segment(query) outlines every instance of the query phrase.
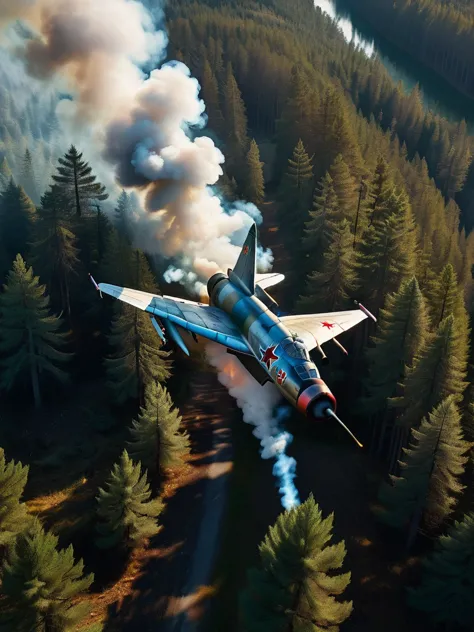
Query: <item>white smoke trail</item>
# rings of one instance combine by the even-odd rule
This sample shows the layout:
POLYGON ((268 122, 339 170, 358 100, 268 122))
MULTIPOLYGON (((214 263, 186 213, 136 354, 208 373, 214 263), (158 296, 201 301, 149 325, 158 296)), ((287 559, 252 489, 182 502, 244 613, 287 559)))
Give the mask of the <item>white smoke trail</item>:
MULTIPOLYGON (((5 21, 21 17, 28 26, 30 34, 9 50, 22 60, 29 75, 45 85, 60 86, 72 96, 61 102, 58 111, 65 134, 80 146, 87 146, 86 157, 109 190, 132 189, 139 193, 142 210, 136 213, 135 244, 149 253, 171 258, 175 268, 183 271, 182 282, 186 284, 189 272, 197 273, 199 281, 205 281, 211 274, 234 266, 242 241, 235 236, 250 227, 252 220, 262 219, 257 207, 243 203, 225 207, 212 188, 222 173, 223 156, 210 137, 193 137, 194 130, 203 128, 206 122, 205 105, 199 97, 200 86, 187 67, 179 62, 169 62, 159 65, 166 55, 167 35, 157 24, 163 15, 157 2, 152 13, 141 3, 134 0, 40 0, 34 1, 0 0, 5 21), (113 185, 111 175, 119 186, 113 185)), ((263 268, 270 265, 269 253, 259 252, 263 268)))
POLYGON ((279 405, 280 395, 273 384, 267 383, 262 387, 244 368, 236 357, 228 354, 224 347, 211 343, 206 346, 206 355, 211 365, 218 369, 218 379, 228 390, 231 396, 235 398, 238 406, 243 412, 243 421, 254 426, 253 435, 260 441, 261 449, 261 458, 266 459, 275 459, 273 474, 277 479, 283 508, 288 509, 299 504, 299 495, 294 483, 296 465, 296 461, 287 455, 286 451, 292 440, 290 433, 281 431, 281 423, 287 415, 287 409, 279 405))

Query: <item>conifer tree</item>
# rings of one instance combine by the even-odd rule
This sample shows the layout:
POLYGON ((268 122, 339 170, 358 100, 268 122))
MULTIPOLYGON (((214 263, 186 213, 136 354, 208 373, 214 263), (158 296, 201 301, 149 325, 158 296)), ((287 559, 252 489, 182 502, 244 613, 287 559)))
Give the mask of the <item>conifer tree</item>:
POLYGON ((474 563, 474 512, 464 514, 462 520, 454 522, 447 535, 443 535, 438 539, 434 553, 427 559, 423 561, 424 572, 422 577, 421 584, 417 587, 408 589, 409 594, 408 601, 410 606, 427 614, 435 625, 444 624, 446 629, 471 629, 474 618, 474 579, 472 570, 474 563))
POLYGON ((163 504, 160 498, 150 500, 151 493, 147 478, 147 472, 143 471, 140 463, 134 463, 130 458, 126 450, 124 450, 119 461, 115 463, 104 489, 100 487, 97 499, 97 514, 99 521, 97 525, 99 536, 96 541, 99 548, 113 548, 119 546, 127 548, 134 548, 142 544, 144 540, 150 538, 158 533, 160 529, 157 519, 163 508, 163 504))
MULTIPOLYGON (((132 203, 130 197, 124 189, 118 199, 116 207, 114 211, 114 224, 119 237, 130 243, 131 241, 131 225, 132 203)), ((107 244, 108 247, 111 244, 107 244)))
POLYGON ((39 202, 38 185, 31 154, 28 148, 26 148, 23 160, 21 178, 21 183, 30 199, 37 203, 39 202))
POLYGON ((377 333, 372 339, 373 346, 366 351, 369 364, 367 386, 368 394, 363 401, 364 410, 370 414, 384 413, 389 399, 395 396, 398 382, 403 380, 406 366, 412 366, 414 359, 418 354, 428 332, 428 316, 424 298, 421 292, 416 277, 402 283, 397 293, 387 295, 385 308, 380 310, 378 321, 377 333))
POLYGON ((398 423, 406 428, 414 426, 444 399, 451 395, 455 395, 455 400, 459 401, 466 387, 466 370, 465 363, 459 360, 457 349, 456 334, 456 323, 453 316, 449 316, 440 325, 436 333, 426 339, 414 361, 413 367, 407 367, 403 391, 403 395, 392 399, 391 404, 402 411, 398 423))
POLYGON ((92 201, 101 201, 106 200, 108 196, 103 185, 96 181, 96 176, 92 175, 92 169, 86 161, 82 160, 83 154, 78 152, 75 146, 71 145, 70 149, 59 161, 58 173, 52 176, 54 182, 61 186, 68 195, 77 217, 81 217, 82 213, 88 210, 89 203, 92 201))
POLYGON ((34 232, 34 241, 32 245, 32 260, 42 279, 46 281, 51 291, 52 300, 70 317, 71 313, 70 288, 71 277, 76 273, 80 263, 78 256, 79 252, 76 246, 76 238, 63 212, 64 205, 66 201, 62 195, 61 190, 57 185, 53 185, 42 197, 34 232))
POLYGON ((6 157, 2 157, 4 158, 0 162, 0 194, 7 188, 13 176, 9 165, 6 157))
POLYGON ((15 185, 12 178, 7 188, 0 197, 0 233, 8 260, 12 262, 16 255, 19 253, 26 257, 27 248, 31 235, 36 214, 36 210, 31 200, 26 194, 23 188, 15 185))
POLYGON ((392 175, 390 172, 389 167, 385 159, 381 156, 379 156, 374 175, 370 184, 369 191, 370 202, 369 203, 369 224, 371 225, 377 217, 379 210, 383 209, 386 200, 393 188, 392 175))
POLYGON ((285 229, 287 245, 292 255, 299 251, 304 224, 307 219, 311 196, 313 175, 311 160, 306 151, 301 138, 295 147, 292 157, 288 161, 287 170, 283 178, 279 193, 280 201, 280 214, 281 222, 285 229))
MULTIPOLYGON (((85 601, 78 602, 77 597, 85 593, 93 581, 93 574, 84 575, 84 566, 82 560, 75 562, 73 547, 58 550, 58 537, 49 532, 44 531, 38 519, 34 519, 26 530, 19 534, 9 551, 3 568, 1 591, 4 596, 4 608, 2 612, 2 620, 4 632, 48 632, 54 630, 60 632, 74 632, 89 614, 90 608, 85 601)), ((84 632, 99 632, 102 626, 84 627, 84 632)))
POLYGON ((309 218, 305 225, 303 242, 303 246, 307 259, 307 264, 306 268, 308 272, 321 269, 324 255, 330 244, 334 228, 334 220, 339 216, 338 205, 338 201, 335 193, 331 176, 327 173, 320 182, 314 193, 313 208, 309 213, 309 218))
POLYGON ((134 266, 134 255, 128 239, 120 229, 120 226, 116 224, 116 227, 111 230, 108 236, 104 256, 100 266, 100 276, 105 282, 122 286, 130 286, 135 280, 132 276, 132 270, 134 266))
POLYGON ((472 445, 464 440, 460 420, 460 414, 453 396, 448 396, 426 417, 422 420, 419 430, 412 429, 412 440, 409 448, 404 450, 404 459, 400 462, 401 472, 400 477, 390 475, 392 485, 384 483, 381 488, 380 499, 384 507, 377 511, 378 518, 393 526, 401 528, 408 527, 408 545, 412 545, 422 519, 426 527, 431 530, 438 528, 451 514, 464 487, 460 482, 468 458, 467 453, 472 445))
POLYGON ((355 289, 357 281, 354 256, 351 247, 351 234, 347 219, 334 226, 330 245, 324 254, 322 271, 316 271, 309 275, 305 296, 300 298, 298 308, 307 311, 315 310, 332 311, 343 308, 348 299, 348 293, 355 289))
MULTIPOLYGON (((167 360, 169 353, 161 350, 161 344, 149 316, 146 312, 125 304, 118 304, 108 340, 113 352, 110 357, 105 359, 107 382, 115 396, 117 403, 122 403, 131 397, 137 397, 142 401, 146 385, 151 382, 164 381, 170 376, 170 364, 167 360)), ((156 283, 144 254, 137 250, 131 259, 130 267, 124 270, 133 285, 136 289, 154 294, 159 293, 156 283)))
POLYGON ((228 132, 228 141, 232 154, 235 155, 235 166, 238 168, 243 161, 245 151, 248 143, 247 134, 247 119, 245 105, 238 85, 233 72, 232 64, 229 62, 227 66, 223 95, 223 108, 226 125, 228 132))
POLYGON ((24 526, 27 520, 27 510, 26 505, 20 501, 27 481, 29 469, 28 466, 23 466, 21 462, 6 461, 4 450, 0 447, 0 549, 9 543, 12 539, 24 526))
POLYGON ((147 386, 145 392, 145 405, 141 409, 137 420, 133 420, 133 426, 130 430, 133 440, 129 443, 131 457, 142 463, 145 468, 152 474, 156 474, 161 470, 181 464, 182 458, 189 453, 189 437, 187 433, 180 430, 182 419, 177 409, 173 407, 173 403, 167 389, 155 382, 150 382, 147 386))
POLYGON ((352 602, 338 601, 336 597, 342 595, 350 581, 350 573, 334 574, 342 566, 346 553, 344 540, 331 546, 334 513, 325 518, 311 494, 305 503, 280 515, 259 547, 260 568, 249 571, 247 588, 241 596, 241 612, 246 632, 260 632, 264 629, 273 630, 306 630, 310 631, 327 630, 338 632, 340 626, 352 613, 352 602))
POLYGON ((209 118, 209 126, 219 134, 222 133, 224 121, 220 105, 218 81, 206 57, 204 62, 201 86, 203 100, 206 104, 206 108, 209 118))
POLYGON ((62 382, 67 381, 67 375, 60 366, 71 359, 71 355, 60 350, 65 344, 65 334, 60 333, 62 320, 51 314, 49 308, 49 298, 45 292, 45 286, 39 284, 39 278, 34 276, 32 268, 27 268, 22 258, 18 255, 8 276, 4 291, 0 296, 0 366, 2 370, 0 382, 1 387, 8 390, 21 378, 26 378, 30 381, 36 407, 41 406, 40 374, 47 374, 62 382))
POLYGON ((341 215, 340 219, 345 218, 349 221, 351 226, 353 226, 356 212, 358 195, 356 183, 348 167, 343 158, 342 154, 339 154, 329 169, 329 174, 332 179, 334 188, 338 202, 338 208, 341 215))
POLYGON ((252 139, 249 150, 246 157, 246 172, 244 188, 246 199, 258 206, 263 202, 264 196, 264 187, 263 164, 260 160, 260 155, 258 146, 255 140, 252 139))
POLYGON ((464 299, 462 289, 458 285, 456 273, 452 265, 449 263, 444 267, 440 276, 433 278, 427 292, 430 309, 432 323, 435 328, 449 315, 454 315, 457 321, 461 321, 465 318, 464 299))

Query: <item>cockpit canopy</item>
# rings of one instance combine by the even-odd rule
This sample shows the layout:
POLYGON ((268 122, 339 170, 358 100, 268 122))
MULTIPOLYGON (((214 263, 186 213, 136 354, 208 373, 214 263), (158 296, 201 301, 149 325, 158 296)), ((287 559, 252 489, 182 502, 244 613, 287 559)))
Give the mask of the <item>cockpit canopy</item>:
POLYGON ((306 347, 303 340, 297 337, 292 340, 288 340, 284 341, 281 345, 284 352, 289 356, 295 359, 301 359, 311 361, 306 347))

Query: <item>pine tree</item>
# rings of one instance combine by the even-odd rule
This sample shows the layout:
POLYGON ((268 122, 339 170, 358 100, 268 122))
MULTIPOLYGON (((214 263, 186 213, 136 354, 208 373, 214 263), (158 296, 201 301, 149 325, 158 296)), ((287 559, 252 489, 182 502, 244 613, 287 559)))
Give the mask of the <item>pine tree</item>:
POLYGON ((334 226, 330 245, 324 254, 322 272, 316 271, 309 275, 305 296, 300 298, 298 309, 309 311, 315 310, 332 311, 343 308, 349 297, 347 293, 354 290, 357 282, 354 255, 351 247, 352 239, 347 219, 334 226))
POLYGON ((206 110, 209 117, 209 126, 219 134, 223 131, 224 121, 220 105, 219 94, 219 86, 215 75, 207 59, 205 59, 204 62, 202 78, 201 84, 202 96, 206 106, 206 110))
POLYGON ((370 200, 369 205, 369 223, 371 225, 378 215, 379 210, 384 208, 385 202, 393 188, 392 174, 386 161, 382 156, 379 156, 375 172, 369 188, 369 196, 370 200))
POLYGON ((247 133, 247 120, 244 102, 238 85, 233 72, 232 64, 228 62, 223 94, 223 110, 228 134, 227 138, 233 159, 231 162, 235 172, 243 162, 244 154, 248 144, 247 133))
POLYGON ((309 213, 309 218, 305 226, 303 242, 303 246, 307 259, 307 272, 322 269, 324 254, 330 245, 333 232, 335 219, 339 216, 338 203, 331 176, 327 173, 320 182, 314 193, 313 208, 309 213))
POLYGON ((37 203, 39 202, 38 185, 32 159, 31 153, 27 147, 24 153, 21 177, 21 183, 30 199, 37 203))
POLYGON ((459 322, 465 318, 464 298, 462 290, 459 286, 455 270, 451 264, 447 264, 438 278, 433 278, 427 292, 433 326, 438 327, 442 320, 450 315, 454 315, 459 322))
POLYGON ((337 601, 335 597, 343 594, 350 581, 350 573, 334 574, 342 566, 346 553, 344 541, 331 545, 334 514, 324 518, 312 495, 305 503, 280 515, 265 537, 259 548, 261 567, 250 571, 247 588, 241 596, 241 612, 246 632, 260 632, 264 630, 305 630, 312 632, 327 630, 338 632, 340 625, 351 615, 353 602, 337 601))
POLYGON ((280 222, 285 228, 287 246, 292 256, 301 250, 300 245, 305 223, 307 219, 311 196, 313 175, 311 160, 306 151, 301 138, 294 149, 292 157, 288 161, 288 167, 281 184, 279 193, 280 203, 280 222))
POLYGON ((38 218, 35 224, 34 239, 32 246, 32 260, 42 279, 46 281, 50 290, 53 301, 70 317, 71 313, 70 290, 71 277, 76 273, 80 263, 78 256, 79 252, 76 246, 76 238, 62 210, 66 201, 61 194, 61 190, 57 185, 53 185, 41 199, 41 206, 38 210, 38 218))
POLYGON ((435 551, 430 557, 423 562, 424 571, 421 583, 417 588, 409 588, 409 605, 427 614, 435 625, 444 624, 447 630, 462 629, 472 629, 472 623, 474 619, 474 578, 472 570, 474 565, 474 513, 467 513, 461 521, 455 521, 447 535, 442 535, 438 540, 435 551))
POLYGON ((114 211, 114 224, 119 237, 130 243, 132 239, 131 228, 132 202, 130 197, 124 189, 118 199, 116 207, 114 211))
POLYGON ((377 511, 378 518, 393 526, 401 528, 409 527, 408 545, 412 545, 422 519, 427 529, 432 530, 440 527, 451 514, 464 487, 460 482, 460 478, 464 471, 468 458, 467 454, 472 445, 463 440, 459 411, 453 396, 448 396, 426 417, 422 420, 419 430, 412 429, 412 440, 409 448, 403 450, 405 455, 400 463, 401 471, 400 477, 391 475, 392 485, 383 484, 380 493, 380 500, 385 507, 377 511))
POLYGON ((189 453, 189 438, 188 434, 180 430, 182 419, 177 409, 173 407, 173 403, 169 394, 165 388, 154 382, 150 382, 145 391, 145 405, 141 409, 137 420, 133 420, 133 426, 130 430, 133 440, 129 443, 131 457, 140 461, 150 473, 156 474, 161 470, 181 464, 182 458, 189 453))
POLYGON ((329 169, 329 174, 332 179, 334 188, 338 202, 338 208, 341 215, 340 219, 345 218, 350 222, 351 227, 353 226, 357 207, 358 194, 356 182, 352 176, 350 171, 341 154, 339 154, 329 169))
POLYGON ((128 548, 138 547, 145 540, 157 534, 160 530, 157 519, 163 508, 163 504, 160 498, 150 500, 151 494, 145 470, 142 474, 142 468, 140 463, 134 463, 130 458, 126 450, 124 450, 119 461, 114 465, 109 478, 106 483, 106 489, 100 488, 97 498, 97 515, 99 519, 97 526, 98 533, 97 544, 100 548, 110 548, 121 546, 128 548))
POLYGON ((12 178, 7 188, 0 197, 0 233, 7 257, 10 263, 19 252, 24 257, 27 251, 27 247, 32 234, 33 226, 36 214, 36 210, 32 202, 23 189, 15 185, 12 178))
POLYGON ((7 188, 9 184, 12 179, 12 173, 6 157, 3 157, 0 163, 0 194, 7 188))
MULTIPOLYGON (((146 385, 151 382, 164 381, 170 376, 170 364, 167 360, 169 353, 161 350, 161 344, 149 316, 146 312, 125 304, 119 304, 112 325, 110 335, 108 336, 109 344, 114 350, 113 354, 105 360, 108 384, 115 395, 117 403, 122 403, 131 397, 137 397, 142 400, 146 385)), ((136 251, 131 260, 130 267, 125 270, 136 289, 153 294, 158 292, 155 280, 144 255, 140 251, 136 251)))
POLYGON ((260 155, 258 146, 255 140, 252 140, 246 158, 246 173, 244 189, 246 198, 251 202, 258 206, 263 202, 264 196, 264 187, 263 164, 260 160, 260 155))
POLYGON ((0 548, 8 544, 17 534, 20 529, 24 527, 28 517, 26 505, 20 501, 27 481, 29 469, 28 466, 23 466, 21 462, 6 461, 4 450, 0 447, 0 548))
POLYGON ((111 230, 108 236, 106 246, 105 253, 99 269, 99 275, 105 282, 121 286, 127 286, 132 285, 135 279, 132 278, 132 270, 134 266, 134 260, 133 251, 130 245, 129 241, 117 225, 116 227, 111 230))
POLYGON ((45 286, 39 284, 39 278, 34 276, 32 268, 27 268, 22 258, 18 255, 8 276, 4 291, 0 296, 0 351, 2 371, 0 385, 7 390, 12 388, 20 378, 28 377, 31 383, 35 404, 38 408, 41 404, 40 375, 46 373, 60 381, 66 381, 67 375, 59 366, 71 358, 71 354, 59 350, 64 344, 65 335, 59 332, 62 321, 49 312, 49 299, 45 292, 45 286))
MULTIPOLYGON (((81 559, 76 564, 72 545, 65 549, 58 549, 58 537, 49 532, 45 532, 38 519, 34 519, 29 527, 19 534, 7 555, 2 574, 2 592, 4 596, 4 606, 2 617, 5 632, 47 632, 54 630, 60 632, 74 632, 89 614, 90 608, 86 602, 77 602, 77 597, 87 591, 93 581, 93 574, 83 575, 84 566, 81 559)), ((102 627, 82 628, 86 632, 98 632, 102 627)))
POLYGON ((108 196, 103 185, 96 181, 96 176, 92 175, 92 169, 86 161, 82 160, 83 154, 78 152, 74 145, 71 145, 70 149, 59 161, 58 173, 52 176, 54 182, 61 186, 68 195, 72 206, 75 208, 75 213, 77 217, 81 217, 82 213, 88 210, 88 206, 91 201, 101 201, 106 200, 108 196))
POLYGON ((372 339, 373 346, 366 351, 369 365, 367 387, 369 394, 363 401, 363 410, 370 414, 385 412, 388 399, 395 396, 398 382, 403 380, 406 366, 410 367, 419 352, 428 331, 428 316, 424 298, 417 281, 414 277, 402 283, 397 293, 387 295, 385 306, 379 313, 377 333, 372 339))
POLYGON ((440 325, 436 333, 426 339, 414 361, 413 367, 407 367, 403 395, 391 400, 392 405, 403 411, 397 423, 406 428, 414 426, 444 399, 453 394, 458 402, 466 387, 465 379, 466 375, 465 364, 459 361, 456 338, 456 323, 453 316, 449 316, 440 325))

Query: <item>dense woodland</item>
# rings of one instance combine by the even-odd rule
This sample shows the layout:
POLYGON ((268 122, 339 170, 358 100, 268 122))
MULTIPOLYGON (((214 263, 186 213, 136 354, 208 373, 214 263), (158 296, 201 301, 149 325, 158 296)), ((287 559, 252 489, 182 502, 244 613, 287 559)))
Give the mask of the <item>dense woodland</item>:
MULTIPOLYGON (((380 66, 346 43, 333 24, 307 1, 177 1, 167 8, 172 57, 186 62, 200 81, 209 119, 207 131, 226 152, 225 173, 218 186, 227 199, 245 198, 276 213, 286 255, 285 309, 312 313, 350 308, 356 296, 380 319, 349 340, 353 361, 351 375, 341 373, 336 361, 331 378, 334 385, 350 382, 344 406, 354 406, 365 421, 365 440, 382 474, 374 516, 388 536, 402 541, 401 556, 426 535, 435 543, 425 558, 423 574, 405 595, 409 605, 446 629, 472 629, 474 587, 472 575, 474 520, 472 492, 474 417, 471 323, 474 311, 474 213, 463 188, 470 183, 472 141, 463 122, 456 125, 424 111, 418 90, 405 95, 380 66), (260 148, 270 142, 276 150, 265 179, 260 148)), ((96 494, 93 517, 88 525, 98 550, 126 553, 141 546, 158 532, 163 503, 159 493, 170 471, 188 455, 191 445, 166 386, 173 369, 170 353, 163 349, 147 315, 128 306, 98 300, 87 272, 108 282, 156 293, 158 272, 150 259, 133 245, 133 193, 123 191, 110 216, 102 209, 109 195, 87 160, 86 147, 56 146, 59 138, 54 108, 35 107, 35 97, 23 107, 10 97, 7 84, 0 92, 0 279, 0 385, 6 412, 1 438, 9 448, 0 457, 0 543, 3 563, 1 613, 7 630, 74 630, 87 617, 84 596, 94 577, 55 534, 44 527, 22 501, 30 469, 17 460, 24 452, 18 431, 23 413, 54 405, 55 392, 87 384, 91 377, 106 389, 112 415, 124 416, 119 407, 130 406, 127 435, 96 494), (41 593, 24 589, 32 581, 45 581, 41 593)), ((343 594, 350 581, 349 569, 340 570, 345 557, 345 542, 331 543, 334 515, 324 517, 312 496, 298 508, 281 515, 260 546, 260 565, 251 571, 239 600, 241 630, 282 629, 345 629, 353 607, 343 594)), ((108 436, 118 431, 112 423, 108 436)))
POLYGON ((355 10, 372 24, 377 31, 408 52, 417 59, 434 70, 459 90, 471 97, 474 97, 474 67, 472 63, 472 54, 474 50, 473 28, 474 24, 474 8, 470 0, 403 0, 395 2, 391 0, 344 0, 345 4, 355 10))

